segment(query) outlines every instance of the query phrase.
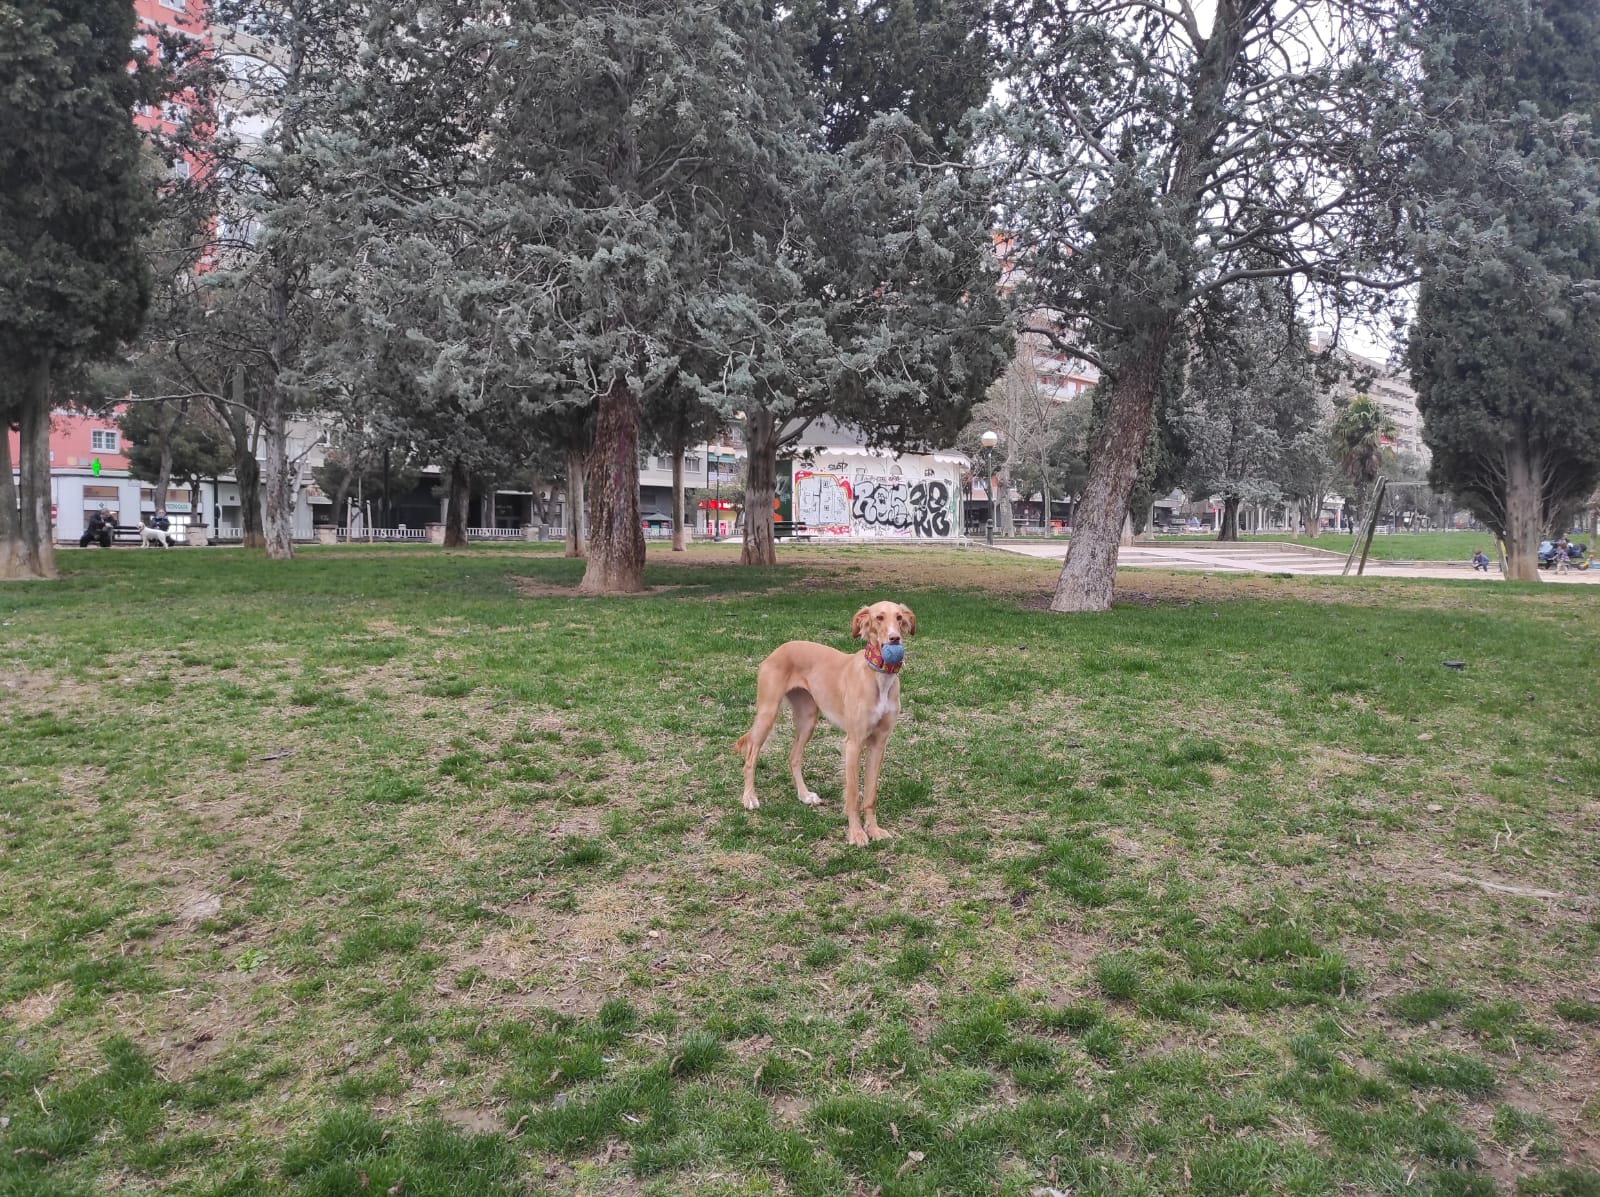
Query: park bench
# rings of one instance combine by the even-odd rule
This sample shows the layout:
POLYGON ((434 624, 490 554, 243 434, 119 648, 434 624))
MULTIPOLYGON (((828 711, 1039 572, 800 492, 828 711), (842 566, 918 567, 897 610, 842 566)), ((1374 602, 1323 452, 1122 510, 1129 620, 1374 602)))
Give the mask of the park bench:
MULTIPOLYGON (((137 524, 133 525, 126 525, 118 524, 113 531, 113 544, 127 543, 137 545, 141 544, 141 526, 137 524)), ((172 548, 186 543, 185 538, 173 532, 169 532, 169 543, 172 548)))
POLYGON ((804 522, 790 521, 775 521, 773 528, 774 540, 804 540, 809 542, 812 538, 812 534, 804 522))

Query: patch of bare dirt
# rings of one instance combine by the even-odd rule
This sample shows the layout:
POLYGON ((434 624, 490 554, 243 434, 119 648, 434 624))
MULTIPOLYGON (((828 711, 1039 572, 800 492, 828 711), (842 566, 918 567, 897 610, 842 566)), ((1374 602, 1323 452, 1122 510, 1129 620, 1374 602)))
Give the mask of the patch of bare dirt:
POLYGON ((59 982, 49 990, 37 992, 9 1005, 5 1011, 5 1020, 13 1024, 19 1029, 26 1030, 48 1021, 53 1015, 67 989, 66 982, 59 982))
POLYGON ((440 1119, 470 1135, 478 1135, 500 1133, 506 1129, 503 1116, 498 1111, 445 1107, 439 1111, 440 1119))
POLYGON ((264 1032, 263 1017, 255 993, 262 986, 276 986, 277 978, 267 970, 259 974, 232 971, 210 973, 202 987, 180 989, 167 994, 164 1006, 146 1011, 149 1024, 143 1034, 150 1043, 163 1076, 180 1082, 193 1076, 235 1045, 246 1042, 264 1032))

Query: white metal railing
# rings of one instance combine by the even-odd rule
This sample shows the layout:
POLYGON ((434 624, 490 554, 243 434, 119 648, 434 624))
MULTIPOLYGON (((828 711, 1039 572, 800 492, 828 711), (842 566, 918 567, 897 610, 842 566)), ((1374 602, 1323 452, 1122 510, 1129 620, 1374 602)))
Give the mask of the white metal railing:
POLYGON ((465 530, 468 540, 482 540, 486 541, 507 540, 519 540, 524 539, 524 530, 519 528, 481 527, 469 527, 465 530))
MULTIPOLYGON (((241 525, 217 524, 211 535, 211 539, 218 542, 238 542, 243 540, 243 529, 241 525)), ((296 520, 291 529, 291 539, 298 541, 310 541, 314 535, 313 526, 296 520)))
POLYGON ((427 530, 423 528, 400 527, 392 529, 386 528, 360 528, 352 534, 349 528, 341 527, 337 529, 339 541, 356 543, 386 541, 421 541, 427 539, 427 530))

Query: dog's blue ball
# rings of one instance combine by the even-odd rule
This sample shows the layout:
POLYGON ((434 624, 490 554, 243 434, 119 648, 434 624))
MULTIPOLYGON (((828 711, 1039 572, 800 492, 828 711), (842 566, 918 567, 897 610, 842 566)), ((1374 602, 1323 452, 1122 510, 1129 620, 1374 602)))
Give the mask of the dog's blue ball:
POLYGON ((891 643, 883 646, 881 650, 883 662, 887 665, 898 665, 903 662, 905 650, 903 644, 891 643))

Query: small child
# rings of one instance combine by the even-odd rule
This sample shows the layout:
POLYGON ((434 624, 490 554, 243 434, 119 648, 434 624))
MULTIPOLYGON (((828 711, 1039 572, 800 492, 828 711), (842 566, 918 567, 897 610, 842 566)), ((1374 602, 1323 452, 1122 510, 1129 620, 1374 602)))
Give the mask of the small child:
POLYGON ((1473 566, 1475 571, 1479 571, 1488 572, 1489 560, 1480 547, 1474 550, 1473 559, 1473 566))

